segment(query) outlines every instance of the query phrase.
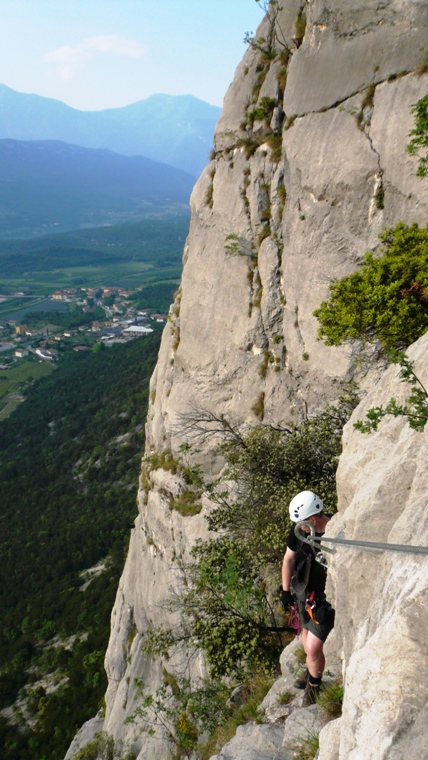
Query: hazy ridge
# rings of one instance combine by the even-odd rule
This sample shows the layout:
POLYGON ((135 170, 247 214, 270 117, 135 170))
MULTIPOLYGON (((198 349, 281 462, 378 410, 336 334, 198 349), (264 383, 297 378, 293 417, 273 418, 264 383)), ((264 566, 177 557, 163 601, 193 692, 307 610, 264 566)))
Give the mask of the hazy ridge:
POLYGON ((20 140, 59 140, 89 148, 105 148, 124 155, 138 155, 169 164, 191 174, 196 178, 207 164, 215 125, 221 111, 219 107, 210 105, 190 95, 176 96, 159 94, 121 108, 90 112, 74 109, 59 101, 32 94, 19 93, 0 83, 0 139, 10 138, 20 140))
POLYGON ((187 212, 189 198, 194 182, 193 177, 176 168, 139 156, 123 156, 108 150, 94 150, 58 141, 22 141, 6 139, 0 141, 0 239, 30 237, 49 233, 130 221, 137 221, 146 215, 155 216, 168 210, 180 213, 187 212))

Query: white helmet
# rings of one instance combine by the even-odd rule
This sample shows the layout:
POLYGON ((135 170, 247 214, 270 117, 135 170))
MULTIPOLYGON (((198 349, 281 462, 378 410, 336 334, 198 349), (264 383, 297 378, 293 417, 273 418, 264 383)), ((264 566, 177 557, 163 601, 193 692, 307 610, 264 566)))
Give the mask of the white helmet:
POLYGON ((321 513, 323 510, 323 501, 313 491, 302 491, 295 496, 291 501, 289 505, 290 519, 294 522, 298 522, 306 519, 311 516, 321 513))

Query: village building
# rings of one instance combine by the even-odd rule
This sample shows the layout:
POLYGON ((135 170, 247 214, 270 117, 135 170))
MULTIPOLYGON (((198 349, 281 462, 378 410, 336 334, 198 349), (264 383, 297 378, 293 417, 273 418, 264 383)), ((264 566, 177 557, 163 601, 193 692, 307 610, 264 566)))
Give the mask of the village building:
POLYGON ((23 358, 29 355, 29 351, 27 349, 23 348, 17 348, 14 352, 14 356, 18 358, 23 358))
POLYGON ((139 325, 133 325, 123 330, 123 334, 130 337, 141 337, 148 334, 153 332, 154 329, 139 325))

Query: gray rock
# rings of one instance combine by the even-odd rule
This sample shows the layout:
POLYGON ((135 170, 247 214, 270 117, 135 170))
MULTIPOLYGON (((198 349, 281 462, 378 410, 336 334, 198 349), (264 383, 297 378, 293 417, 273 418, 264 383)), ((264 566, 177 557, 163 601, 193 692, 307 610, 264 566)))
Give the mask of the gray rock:
POLYGON ((291 710, 290 706, 278 704, 270 707, 265 710, 264 715, 264 719, 266 723, 280 725, 284 724, 286 720, 289 717, 291 710))
POLYGON ((104 721, 102 715, 98 714, 96 716, 85 723, 76 735, 71 743, 69 748, 65 756, 64 760, 72 760, 79 751, 81 749, 90 742, 94 740, 102 731, 104 721))
POLYGON ((293 753, 282 747, 283 731, 283 727, 263 724, 247 724, 242 726, 238 727, 235 737, 225 745, 220 753, 211 757, 210 760, 292 760, 293 753))
MULTIPOLYGON (((330 563, 328 592, 336 609, 336 637, 342 653, 345 678, 345 694, 340 730, 340 760, 354 756, 370 760, 403 759, 408 757, 408 746, 421 747, 428 738, 427 723, 420 719, 426 712, 426 684, 428 677, 426 642, 428 627, 427 591, 428 557, 396 552, 373 553, 339 548, 330 563)), ((338 475, 339 512, 329 525, 327 534, 372 541, 428 546, 428 517, 426 508, 428 432, 412 431, 405 418, 384 418, 375 434, 363 435, 354 430, 353 423, 358 419, 364 419, 368 408, 385 404, 394 396, 399 404, 409 396, 409 385, 399 382, 397 365, 392 365, 355 411, 344 431, 344 450, 340 460, 338 475)), ((408 355, 415 363, 415 372, 426 388, 428 381, 427 361, 428 334, 408 349, 408 355)))
POLYGON ((310 707, 298 708, 293 711, 291 717, 286 721, 284 730, 283 745, 287 750, 298 750, 301 746, 303 741, 313 736, 318 736, 322 727, 326 724, 326 719, 321 710, 317 705, 311 705, 310 707))
POLYGON ((340 736, 340 732, 341 718, 338 718, 329 722, 323 727, 319 735, 320 746, 318 760, 339 760, 340 736))

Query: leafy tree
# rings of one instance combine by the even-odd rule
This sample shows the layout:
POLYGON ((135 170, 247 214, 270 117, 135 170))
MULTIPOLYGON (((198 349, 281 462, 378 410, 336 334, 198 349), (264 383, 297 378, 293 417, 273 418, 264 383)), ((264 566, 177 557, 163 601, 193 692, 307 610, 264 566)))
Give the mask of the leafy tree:
POLYGON ((367 253, 359 270, 340 280, 335 280, 331 283, 329 300, 323 302, 314 313, 320 322, 319 336, 328 345, 339 345, 348 340, 360 340, 365 343, 378 342, 385 349, 404 349, 428 330, 428 225, 420 229, 416 223, 409 226, 401 222, 394 228, 386 230, 379 236, 383 244, 382 256, 378 258, 371 253, 367 253))
POLYGON ((406 149, 410 155, 417 155, 419 158, 419 163, 416 175, 422 177, 427 176, 428 170, 428 93, 412 106, 411 110, 415 118, 415 126, 408 136, 412 138, 406 149), (419 154, 420 150, 424 151, 424 155, 419 154))
MULTIPOLYGON (((279 563, 283 554, 290 525, 287 504, 299 489, 314 488, 325 501, 330 512, 334 512, 336 504, 335 475, 341 444, 342 429, 357 401, 355 393, 351 392, 342 398, 337 407, 330 407, 323 413, 288 429, 257 426, 243 435, 221 417, 217 421, 227 435, 227 440, 221 447, 227 466, 222 478, 208 489, 217 506, 208 519, 210 529, 220 534, 215 540, 197 543, 193 550, 193 563, 185 569, 186 581, 181 592, 166 604, 167 608, 180 614, 180 623, 171 630, 165 627, 146 635, 145 646, 147 652, 164 657, 170 649, 183 643, 204 651, 213 677, 218 678, 235 672, 241 675, 263 665, 268 669, 273 667, 283 646, 288 629, 276 598, 279 581, 279 563)), ((215 421, 208 412, 202 417, 211 423, 215 421)))

